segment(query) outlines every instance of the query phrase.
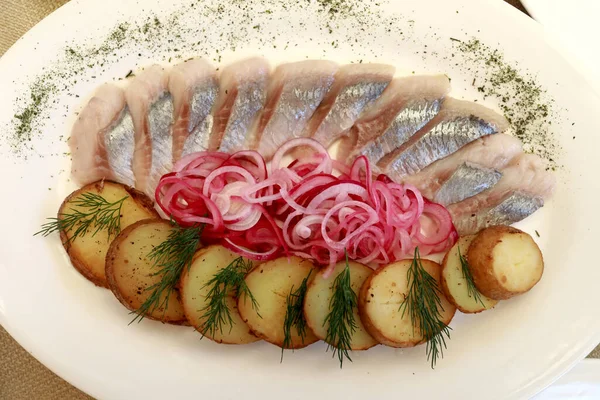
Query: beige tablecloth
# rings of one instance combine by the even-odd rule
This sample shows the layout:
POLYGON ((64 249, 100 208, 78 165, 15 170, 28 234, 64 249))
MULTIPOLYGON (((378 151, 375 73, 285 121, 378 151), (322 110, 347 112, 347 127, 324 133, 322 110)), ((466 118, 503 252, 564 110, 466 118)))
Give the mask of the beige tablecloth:
MULTIPOLYGON (((5 330, 0 327, 0 400, 55 400, 92 399, 90 397, 73 387, 47 369, 19 346, 5 330)), ((0 56, 4 53, 13 43, 29 29, 51 12, 69 0, 0 0, 0 56)), ((518 0, 506 0, 521 10, 525 11, 518 0)), ((595 358, 600 358, 600 345, 589 356, 595 358)))

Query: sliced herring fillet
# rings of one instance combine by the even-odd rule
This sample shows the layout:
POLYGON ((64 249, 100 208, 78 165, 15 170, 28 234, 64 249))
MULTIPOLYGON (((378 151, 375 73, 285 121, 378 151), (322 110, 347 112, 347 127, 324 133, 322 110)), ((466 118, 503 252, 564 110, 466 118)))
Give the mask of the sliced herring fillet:
POLYGON ((136 188, 152 196, 160 177, 171 170, 173 159, 172 133, 173 111, 173 103, 171 94, 167 91, 168 83, 168 74, 161 66, 154 65, 137 74, 125 92, 126 99, 132 116, 135 132, 135 148, 133 162, 133 167, 136 183, 136 188))
POLYGON ((338 68, 337 64, 330 61, 318 60, 309 60, 292 63, 284 64, 277 67, 270 82, 266 103, 260 120, 258 150, 268 160, 282 144, 293 138, 304 137, 305 127, 319 105, 333 84, 335 74, 338 68))
POLYGON ((305 129, 304 136, 311 136, 326 147, 328 147, 342 136, 345 136, 364 110, 382 94, 392 79, 396 68, 385 64, 366 64, 350 64, 342 66, 335 75, 333 85, 313 115, 305 129))
POLYGON ((168 89, 172 96, 174 113, 173 136, 173 160, 176 161, 183 155, 208 148, 208 142, 213 126, 212 110, 217 96, 218 88, 218 81, 215 68, 204 59, 196 58, 175 65, 169 73, 168 89))
POLYGON ((444 205, 456 203, 468 198, 476 195, 494 186, 502 178, 502 173, 497 170, 469 162, 463 162, 454 172, 449 178, 440 188, 433 199, 437 203, 444 205))
POLYGON ((522 152, 522 144, 520 140, 507 134, 486 135, 483 138, 477 139, 450 155, 431 164, 415 174, 403 177, 401 182, 413 185, 419 189, 424 196, 430 199, 435 199, 438 191, 460 166, 466 162, 494 170, 501 170, 516 156, 522 152))
POLYGON ((407 175, 414 174, 436 161, 448 156, 474 140, 485 136, 502 132, 507 129, 508 124, 504 117, 492 110, 486 107, 473 102, 447 98, 444 102, 439 114, 395 151, 385 156, 378 164, 379 168, 393 179, 400 180, 407 175))
POLYGON ((538 156, 530 154, 521 154, 513 159, 502 171, 502 177, 498 183, 491 188, 458 203, 449 205, 448 209, 459 234, 463 235, 475 233, 488 226, 499 224, 510 224, 520 221, 542 207, 545 199, 549 198, 553 193, 556 181, 554 175, 546 170, 545 164, 538 156))
POLYGON ((425 75, 396 78, 392 82, 370 109, 359 119, 351 130, 351 137, 354 142, 349 147, 353 157, 364 155, 374 164, 386 155, 399 147, 437 115, 447 94, 450 90, 450 82, 446 75, 425 75))
POLYGON ((257 57, 239 61, 224 68, 220 75, 219 95, 215 109, 215 122, 209 145, 210 150, 218 150, 231 153, 256 147, 256 132, 261 111, 265 105, 267 88, 270 74, 270 64, 263 58, 257 57))
POLYGON ((123 89, 110 83, 101 86, 80 113, 73 127, 69 141, 72 157, 72 174, 76 182, 83 185, 103 179, 114 180, 133 187, 135 182, 132 166, 134 147, 134 130, 132 120, 126 104, 123 89))

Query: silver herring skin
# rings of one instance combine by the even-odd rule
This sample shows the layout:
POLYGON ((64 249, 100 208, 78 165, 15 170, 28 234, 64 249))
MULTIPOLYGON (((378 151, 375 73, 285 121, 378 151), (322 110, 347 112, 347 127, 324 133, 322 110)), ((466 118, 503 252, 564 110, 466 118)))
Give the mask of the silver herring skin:
POLYGON ((130 110, 135 130, 135 148, 133 158, 133 167, 136 183, 135 187, 153 197, 155 188, 161 176, 171 171, 173 162, 172 139, 173 107, 173 99, 167 88, 168 80, 168 74, 161 66, 153 65, 137 75, 132 81, 125 93, 128 106, 130 110))
POLYGON ((212 113, 218 90, 218 82, 215 69, 211 64, 204 60, 197 58, 175 65, 169 74, 169 91, 173 97, 174 113, 173 140, 173 160, 177 161, 183 155, 198 151, 207 150, 210 136, 213 126, 213 118, 212 113))
POLYGON ((424 196, 430 199, 435 198, 437 192, 441 187, 452 175, 460 166, 467 162, 483 167, 500 171, 518 155, 522 153, 522 144, 519 139, 506 134, 498 133, 500 134, 489 135, 474 141, 449 156, 429 165, 418 173, 404 177, 401 183, 413 185, 419 189, 424 196))
POLYGON ((373 105, 356 123, 351 132, 351 136, 354 141, 352 152, 353 156, 364 155, 374 164, 390 153, 396 150, 438 114, 445 98, 450 89, 449 79, 444 75, 425 76, 413 76, 394 79, 378 100, 373 105))
POLYGON ((113 84, 105 84, 99 87, 87 104, 79 114, 68 140, 72 155, 72 163, 71 170, 74 180, 83 185, 103 179, 117 180, 127 185, 132 186, 136 183, 132 169, 134 146, 134 132, 133 123, 125 100, 124 91, 119 87, 113 84))
POLYGON ((304 136, 303 132, 307 124, 331 87, 334 80, 334 75, 338 68, 336 63, 321 60, 315 61, 310 60, 280 65, 273 74, 268 93, 268 99, 262 114, 259 130, 260 139, 258 146, 258 150, 266 159, 270 159, 277 149, 288 140, 304 136))
POLYGON ((195 152, 207 149, 213 125, 213 118, 211 113, 217 94, 217 88, 215 83, 211 79, 195 87, 190 103, 190 115, 188 127, 189 134, 183 145, 182 156, 195 152))
POLYGON ((456 203, 478 194, 485 190, 494 186, 502 177, 502 173, 496 170, 477 165, 477 164, 466 162, 459 166, 456 170, 450 177, 441 187, 434 198, 435 202, 445 205, 456 203))
POLYGON ((267 61, 261 58, 252 58, 235 63, 225 68, 220 75, 221 82, 218 109, 216 113, 218 121, 212 134, 210 149, 222 151, 231 153, 252 148, 256 143, 256 132, 261 110, 265 104, 267 96, 267 88, 270 72, 270 67, 267 61))
POLYGON ((160 177, 166 173, 170 172, 172 161, 172 135, 171 128, 173 121, 173 102, 171 94, 165 91, 150 107, 148 114, 148 122, 152 143, 152 166, 150 172, 150 178, 152 182, 157 182, 160 177))
POLYGON ((417 173, 430 164, 452 154, 464 146, 481 137, 502 132, 507 129, 508 124, 504 117, 485 107, 475 103, 448 98, 444 102, 442 109, 439 114, 398 149, 381 160, 378 165, 384 171, 393 179, 400 180, 405 176, 417 173))
POLYGON ((371 106, 375 100, 379 98, 392 80, 395 70, 393 66, 382 64, 350 64, 341 67, 335 76, 333 85, 314 114, 305 130, 305 136, 312 137, 328 148, 333 143, 340 137, 348 135, 348 131, 363 112, 371 106))
POLYGON ((447 207, 457 230, 462 235, 475 233, 485 227, 498 224, 511 224, 521 220, 535 211, 544 204, 544 200, 552 195, 555 185, 555 177, 551 172, 546 171, 546 167, 540 158, 531 154, 519 154, 502 171, 502 177, 494 186, 462 201, 452 204, 447 207))
POLYGON ((121 112, 119 117, 107 132, 105 138, 108 163, 114 174, 114 179, 121 183, 133 187, 135 184, 135 177, 132 169, 135 144, 134 139, 134 129, 133 122, 129 110, 126 106, 121 112))
POLYGON ((410 101, 396 116, 388 129, 380 136, 364 147, 359 151, 359 155, 365 155, 371 163, 375 164, 387 154, 398 148, 410 138, 413 134, 419 130, 439 113, 443 99, 437 99, 430 101, 423 99, 410 101))
POLYGON ((461 219, 455 223, 456 230, 463 235, 475 233, 487 227, 495 225, 510 225, 522 220, 532 214, 544 205, 544 201, 541 197, 537 197, 518 192, 514 192, 506 198, 496 205, 488 209, 478 211, 467 218, 461 219))

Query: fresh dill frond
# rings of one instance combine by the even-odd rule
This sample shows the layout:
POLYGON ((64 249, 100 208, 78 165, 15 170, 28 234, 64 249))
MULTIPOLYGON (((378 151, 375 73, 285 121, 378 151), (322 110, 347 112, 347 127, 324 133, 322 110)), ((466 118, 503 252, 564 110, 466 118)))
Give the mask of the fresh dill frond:
POLYGON ((458 247, 458 254, 461 265, 462 273, 465 279, 467 287, 468 296, 473 298, 476 302, 480 303, 484 307, 486 307, 481 297, 480 291, 476 288, 471 271, 468 263, 464 256, 461 254, 460 247, 458 247))
POLYGON ((446 347, 446 338, 450 339, 450 329, 442 320, 440 309, 444 310, 440 300, 441 291, 436 280, 425 269, 422 264, 418 248, 417 246, 410 268, 407 273, 407 277, 409 289, 408 294, 403 301, 398 309, 402 311, 402 318, 407 311, 413 325, 413 332, 416 327, 427 342, 426 349, 427 358, 431 361, 431 367, 434 368, 438 358, 443 358, 443 351, 446 347))
POLYGON ((358 327, 355 320, 354 310, 357 306, 357 296, 351 286, 351 279, 348 255, 345 251, 346 265, 343 271, 335 277, 333 284, 333 295, 330 301, 329 308, 329 312, 323 324, 328 326, 325 340, 328 344, 327 351, 331 348, 333 352, 332 357, 337 354, 340 364, 340 368, 342 368, 344 359, 352 360, 349 354, 352 336, 358 327))
POLYGON ((258 303, 248 287, 244 279, 247 273, 252 269, 253 265, 252 261, 247 260, 240 256, 235 259, 226 267, 217 272, 202 288, 209 288, 206 298, 208 299, 208 304, 200 311, 205 311, 201 318, 204 322, 200 332, 203 338, 208 332, 213 338, 218 330, 222 334, 225 326, 229 325, 229 332, 233 327, 234 322, 226 301, 229 295, 233 292, 236 299, 243 295, 244 301, 249 298, 252 303, 252 308, 258 312, 258 303))
POLYGON ((169 302, 170 295, 175 288, 179 280, 181 274, 186 267, 189 271, 195 252, 200 244, 200 237, 205 224, 197 226, 184 228, 172 222, 174 226, 167 239, 153 249, 147 256, 149 260, 153 262, 153 267, 157 269, 150 276, 161 276, 160 281, 146 288, 146 291, 151 291, 151 293, 138 310, 132 312, 138 315, 130 322, 140 321, 147 315, 161 308, 166 312, 169 302))
POLYGON ((67 213, 62 213, 56 218, 48 218, 49 222, 42 225, 42 229, 34 234, 34 236, 40 234, 45 237, 54 232, 58 232, 71 233, 71 236, 66 240, 65 244, 85 235, 93 229, 92 236, 103 230, 107 230, 108 238, 120 234, 120 222, 121 210, 123 203, 128 197, 128 195, 114 202, 109 202, 103 197, 95 193, 87 192, 79 195, 70 202, 73 207, 79 207, 82 209, 71 208, 67 213))
POLYGON ((291 331, 294 326, 303 343, 306 336, 306 328, 307 324, 303 310, 304 300, 306 295, 308 282, 312 273, 312 268, 308 275, 304 278, 299 287, 295 291, 293 285, 286 300, 287 305, 283 328, 284 332, 284 338, 281 356, 281 362, 283 359, 284 350, 291 347, 292 343, 291 331))

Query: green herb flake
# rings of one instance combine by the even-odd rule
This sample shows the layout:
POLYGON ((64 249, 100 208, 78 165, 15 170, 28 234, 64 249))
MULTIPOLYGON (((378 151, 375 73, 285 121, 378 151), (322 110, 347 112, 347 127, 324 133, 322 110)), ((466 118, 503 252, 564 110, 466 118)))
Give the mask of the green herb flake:
POLYGON ((351 347, 352 336, 358 328, 355 319, 354 310, 357 306, 357 296, 351 286, 351 278, 348 255, 345 251, 346 265, 343 271, 337 275, 333 282, 333 295, 330 300, 329 307, 329 311, 324 322, 324 326, 328 326, 325 341, 328 343, 327 350, 332 349, 332 357, 338 356, 339 364, 342 369, 344 359, 352 360, 349 354, 351 347))
POLYGON ((443 309, 440 297, 442 294, 436 280, 423 267, 418 248, 417 246, 410 267, 407 272, 407 277, 409 290, 407 295, 401 304, 398 310, 402 312, 402 318, 407 313, 413 324, 413 333, 416 328, 423 336, 426 341, 426 352, 428 360, 430 360, 432 370, 435 366, 438 358, 443 357, 443 351, 446 347, 446 338, 450 339, 450 329, 442 320, 440 309, 443 309))
POLYGON ((307 324, 303 310, 304 302, 308 286, 308 281, 312 273, 312 268, 308 275, 304 278, 299 287, 295 291, 293 285, 286 300, 286 311, 283 328, 284 334, 284 338, 281 356, 281 361, 283 361, 283 357, 284 349, 292 348, 292 338, 291 334, 292 328, 295 328, 303 343, 306 335, 306 330, 307 324))

